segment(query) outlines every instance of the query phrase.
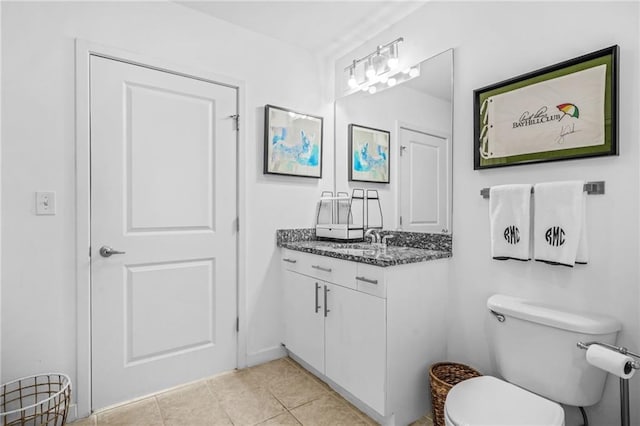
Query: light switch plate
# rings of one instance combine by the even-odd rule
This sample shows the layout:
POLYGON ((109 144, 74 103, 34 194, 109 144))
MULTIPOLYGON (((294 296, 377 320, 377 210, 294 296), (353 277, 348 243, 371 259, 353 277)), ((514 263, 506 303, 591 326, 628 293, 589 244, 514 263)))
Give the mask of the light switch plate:
POLYGON ((36 192, 36 215, 56 215, 56 193, 51 191, 45 192, 38 191, 40 192, 36 192))

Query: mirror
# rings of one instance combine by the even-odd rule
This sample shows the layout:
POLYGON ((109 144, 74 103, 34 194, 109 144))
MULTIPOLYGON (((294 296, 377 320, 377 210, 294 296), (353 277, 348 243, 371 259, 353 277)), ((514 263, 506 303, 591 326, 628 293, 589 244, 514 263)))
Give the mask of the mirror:
POLYGON ((372 94, 360 90, 335 101, 335 190, 351 193, 354 188, 374 189, 378 191, 382 206, 384 229, 402 230, 412 232, 451 233, 452 183, 452 134, 453 50, 449 49, 418 64, 419 76, 372 94), (350 142, 349 125, 364 127, 390 133, 388 153, 390 183, 376 183, 350 180, 350 167, 361 162, 361 157, 374 159, 386 155, 379 147, 373 150, 362 136, 350 142))

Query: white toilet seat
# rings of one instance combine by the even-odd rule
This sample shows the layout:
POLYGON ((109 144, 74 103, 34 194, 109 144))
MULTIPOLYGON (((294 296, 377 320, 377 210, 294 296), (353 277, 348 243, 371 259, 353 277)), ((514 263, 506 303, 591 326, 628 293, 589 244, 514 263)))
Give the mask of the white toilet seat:
POLYGON ((481 376, 461 382, 449 391, 445 404, 445 420, 448 426, 564 426, 564 411, 560 405, 502 380, 489 376, 481 376))

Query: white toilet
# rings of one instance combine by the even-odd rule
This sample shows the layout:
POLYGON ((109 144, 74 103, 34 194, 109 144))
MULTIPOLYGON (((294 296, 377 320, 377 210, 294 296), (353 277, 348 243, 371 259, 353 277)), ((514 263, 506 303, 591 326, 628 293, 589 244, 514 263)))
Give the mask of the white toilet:
POLYGON ((564 411, 560 404, 585 407, 597 403, 602 397, 607 373, 586 363, 585 351, 577 347, 578 342, 598 341, 613 344, 621 325, 619 321, 607 316, 563 311, 543 304, 503 295, 493 295, 487 301, 489 319, 487 327, 496 368, 504 380, 489 376, 476 377, 459 383, 450 390, 445 403, 445 422, 447 426, 564 426, 564 411))

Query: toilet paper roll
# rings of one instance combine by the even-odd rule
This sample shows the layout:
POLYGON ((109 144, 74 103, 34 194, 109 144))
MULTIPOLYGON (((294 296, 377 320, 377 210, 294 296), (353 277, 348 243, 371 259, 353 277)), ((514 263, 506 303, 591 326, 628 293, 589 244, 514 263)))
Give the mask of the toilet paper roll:
POLYGON ((595 344, 591 344, 586 351, 586 356, 587 362, 596 367, 604 370, 612 374, 625 379, 628 379, 634 375, 635 371, 630 364, 634 361, 633 358, 602 346, 595 344))

